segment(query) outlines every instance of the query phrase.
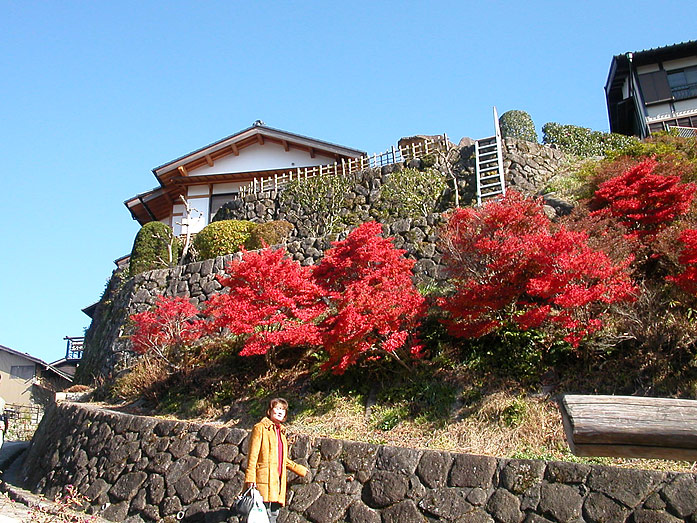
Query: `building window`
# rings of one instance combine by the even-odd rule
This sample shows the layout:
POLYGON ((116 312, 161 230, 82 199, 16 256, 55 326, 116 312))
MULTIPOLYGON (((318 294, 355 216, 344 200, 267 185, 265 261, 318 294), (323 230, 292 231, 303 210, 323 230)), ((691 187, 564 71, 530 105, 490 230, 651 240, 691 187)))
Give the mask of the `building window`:
POLYGON ((215 215, 220 208, 226 203, 232 200, 236 197, 238 193, 228 193, 224 194, 217 194, 212 196, 210 202, 210 219, 212 220, 215 215))
POLYGON ((11 366, 10 374, 12 378, 16 378, 26 380, 32 379, 34 376, 35 365, 20 365, 18 366, 11 366))
POLYGON ((680 70, 668 72, 667 76, 672 94, 675 100, 680 100, 693 97, 697 97, 697 66, 695 67, 691 67, 680 70))

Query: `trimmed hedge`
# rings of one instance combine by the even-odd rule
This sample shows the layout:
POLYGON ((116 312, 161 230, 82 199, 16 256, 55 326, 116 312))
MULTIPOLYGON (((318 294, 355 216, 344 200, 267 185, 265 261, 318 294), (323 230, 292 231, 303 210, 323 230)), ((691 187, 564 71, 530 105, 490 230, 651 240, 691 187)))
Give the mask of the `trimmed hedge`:
POLYGON ((250 236, 245 244, 245 248, 249 250, 261 249, 266 245, 270 246, 280 244, 286 241, 289 237, 294 227, 290 222, 283 220, 276 220, 254 225, 250 232, 250 236))
POLYGON ((556 145, 564 151, 581 157, 598 156, 603 156, 627 147, 638 142, 638 138, 615 133, 607 133, 573 125, 566 125, 550 122, 543 126, 543 143, 556 145))
POLYGON ((194 240, 193 245, 197 253, 198 259, 209 259, 239 251, 241 246, 244 246, 251 236, 251 230, 257 225, 249 221, 239 220, 224 220, 210 223, 197 234, 194 240))
POLYGON ((538 139, 533 120, 527 112, 519 110, 511 110, 502 114, 499 119, 499 123, 502 136, 520 139, 537 143, 538 139))
POLYGON ((155 221, 144 224, 136 235, 130 257, 129 276, 134 276, 145 271, 173 266, 178 260, 181 250, 180 241, 173 234, 172 227, 160 222, 155 221))

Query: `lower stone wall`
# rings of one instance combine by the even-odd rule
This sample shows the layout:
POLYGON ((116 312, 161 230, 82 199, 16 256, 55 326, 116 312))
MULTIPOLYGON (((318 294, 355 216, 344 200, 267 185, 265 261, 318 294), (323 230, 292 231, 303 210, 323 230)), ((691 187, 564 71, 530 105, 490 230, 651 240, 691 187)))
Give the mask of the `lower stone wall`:
MULTIPOLYGON (((696 475, 622 469, 561 462, 497 459, 492 457, 392 447, 347 441, 296 436, 292 448, 292 458, 311 469, 304 479, 291 474, 287 508, 282 509, 278 523, 329 523, 345 521, 360 523, 404 523, 432 521, 530 523, 559 522, 627 522, 642 523, 697 521, 697 479, 696 475)), ((91 510, 112 521, 238 521, 227 509, 243 487, 248 431, 211 424, 201 424, 128 415, 81 404, 62 403, 48 410, 33 440, 23 468, 25 487, 51 497, 71 483, 92 500, 91 510)))

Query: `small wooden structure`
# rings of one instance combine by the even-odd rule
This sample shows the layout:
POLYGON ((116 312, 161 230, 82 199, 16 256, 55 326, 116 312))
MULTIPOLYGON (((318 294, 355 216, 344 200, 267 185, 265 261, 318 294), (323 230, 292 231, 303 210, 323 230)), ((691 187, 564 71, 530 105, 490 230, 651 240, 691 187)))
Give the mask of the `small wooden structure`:
POLYGON ((578 456, 600 456, 650 458, 697 461, 697 401, 691 400, 626 396, 586 395, 563 395, 560 400, 561 412, 567 440, 572 452, 578 456))

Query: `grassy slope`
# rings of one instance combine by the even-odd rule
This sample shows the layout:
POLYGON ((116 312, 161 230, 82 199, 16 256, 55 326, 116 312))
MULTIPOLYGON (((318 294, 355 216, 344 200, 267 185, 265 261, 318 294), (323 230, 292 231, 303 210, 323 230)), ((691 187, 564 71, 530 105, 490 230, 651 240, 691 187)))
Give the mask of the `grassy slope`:
MULTIPOLYGON (((218 357, 214 365, 173 376, 149 388, 145 393, 146 400, 121 403, 125 409, 136 413, 224 422, 229 425, 248 429, 263 416, 268 399, 277 396, 287 397, 291 405, 290 432, 318 437, 331 437, 391 445, 445 450, 514 458, 575 461, 637 468, 689 471, 692 463, 674 461, 606 458, 577 458, 571 454, 566 443, 555 395, 575 387, 572 380, 552 376, 553 384, 541 387, 531 386, 523 390, 518 384, 486 371, 472 369, 461 363, 454 363, 444 370, 442 361, 420 363, 411 373, 391 365, 384 365, 372 374, 356 371, 340 377, 318 373, 316 363, 301 363, 290 368, 268 371, 261 357, 244 358, 229 354, 218 357)), ((117 395, 128 397, 123 381, 117 395)), ((583 373, 577 368, 569 373, 577 376, 583 373)))

